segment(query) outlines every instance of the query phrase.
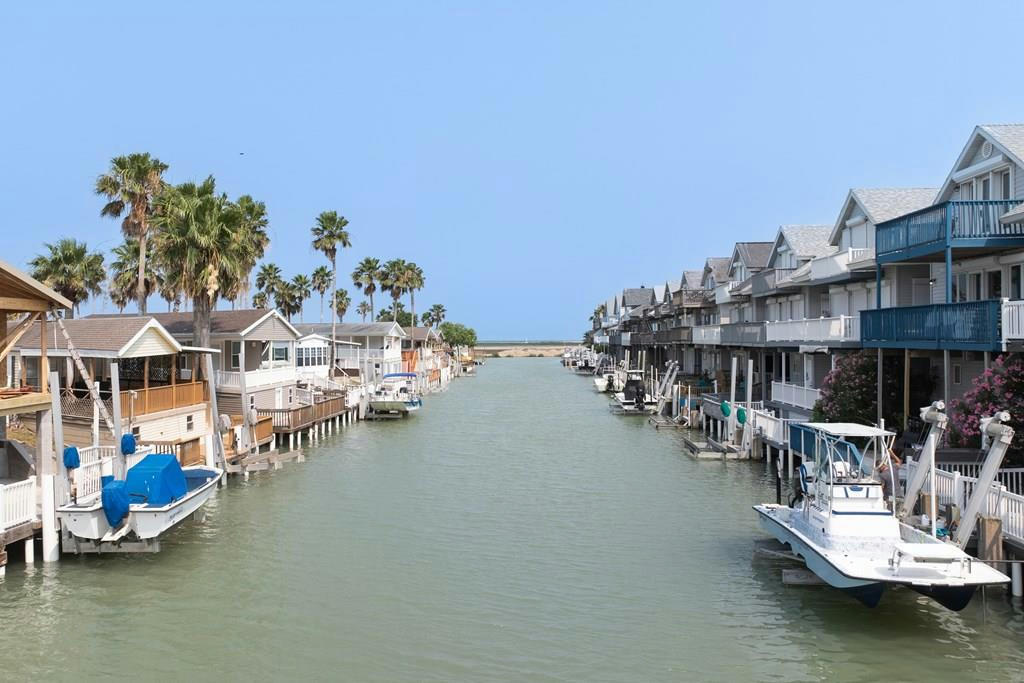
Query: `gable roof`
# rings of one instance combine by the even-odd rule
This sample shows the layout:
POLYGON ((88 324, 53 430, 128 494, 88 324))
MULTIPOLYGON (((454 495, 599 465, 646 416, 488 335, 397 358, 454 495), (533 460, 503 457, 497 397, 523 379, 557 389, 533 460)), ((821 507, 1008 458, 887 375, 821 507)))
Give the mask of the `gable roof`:
POLYGON ((931 205, 935 199, 939 188, 852 188, 848 193, 836 222, 829 236, 829 244, 838 245, 842 230, 845 226, 854 205, 858 206, 873 226, 931 205))
POLYGON ((808 260, 833 253, 836 248, 829 244, 830 226, 826 225, 782 225, 778 230, 768 262, 768 267, 774 267, 776 259, 783 244, 796 255, 798 260, 808 260))
MULTIPOLYGON (((85 356, 123 357, 151 355, 139 353, 132 348, 135 342, 148 332, 161 340, 165 348, 175 353, 183 351, 183 346, 152 316, 118 316, 115 323, 111 317, 96 316, 62 321, 76 349, 85 356)), ((41 325, 37 322, 25 333, 16 346, 26 355, 39 355, 41 325)), ((67 353, 67 341, 54 323, 47 330, 47 340, 48 352, 67 353)))
POLYGON ((689 290, 701 289, 703 275, 703 271, 695 270, 688 270, 683 273, 681 281, 682 287, 689 290))
POLYGON ((433 337, 440 340, 440 335, 432 327, 420 326, 412 326, 404 329, 411 334, 413 341, 423 341, 431 337, 433 337))
POLYGON ((775 242, 736 242, 733 253, 729 260, 727 272, 731 272, 734 263, 738 260, 742 262, 752 274, 767 267, 775 242))
POLYGON ((956 184, 954 177, 960 170, 967 167, 977 147, 985 141, 989 142, 1002 154, 1019 167, 1024 168, 1024 124, 983 124, 975 127, 933 201, 937 203, 948 198, 956 184))
POLYGON ((708 257, 705 262, 704 272, 702 274, 702 282, 706 273, 710 272, 716 282, 723 283, 728 280, 729 265, 731 261, 731 257, 708 257))
POLYGON ((642 287, 638 288, 628 288, 623 290, 622 299, 622 306, 629 308, 651 303, 653 295, 653 290, 649 288, 642 287))
POLYGON ((5 262, 0 259, 0 296, 8 297, 14 299, 26 299, 25 308, 19 308, 13 305, 8 305, 4 308, 10 312, 23 312, 34 309, 27 307, 33 303, 43 303, 48 304, 47 308, 60 308, 69 310, 73 307, 71 302, 51 288, 15 267, 5 262))
MULTIPOLYGON (((336 323, 336 336, 395 336, 404 338, 408 336, 403 328, 393 321, 386 321, 382 322, 360 323, 336 323)), ((330 338, 331 334, 331 323, 299 323, 295 327, 304 335, 316 334, 330 338)))
MULTIPOLYGON (((272 317, 277 319, 296 337, 302 336, 300 332, 275 309, 237 309, 211 311, 211 335, 235 335, 244 336, 257 326, 272 317)), ((150 314, 155 319, 169 332, 176 337, 193 335, 193 312, 167 312, 150 314)), ((108 319, 135 317, 129 314, 92 314, 84 319, 108 319)))

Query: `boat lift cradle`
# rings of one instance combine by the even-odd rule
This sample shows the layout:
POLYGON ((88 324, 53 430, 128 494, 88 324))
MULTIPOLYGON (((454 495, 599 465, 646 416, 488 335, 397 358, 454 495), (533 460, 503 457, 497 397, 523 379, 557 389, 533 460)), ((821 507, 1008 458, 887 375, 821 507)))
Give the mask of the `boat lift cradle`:
MULTIPOLYGON (((1011 419, 1008 411, 1001 411, 990 417, 982 418, 981 425, 983 448, 988 447, 976 484, 961 513, 959 524, 952 539, 955 544, 962 549, 966 547, 976 527, 979 514, 1013 438, 1014 430, 1006 423, 1011 419)), ((944 402, 938 401, 921 410, 921 419, 930 426, 922 449, 918 466, 909 482, 898 514, 904 519, 911 515, 924 484, 925 477, 930 476, 930 489, 934 494, 935 488, 934 473, 936 448, 939 440, 946 429, 948 419, 944 411, 944 402)), ((932 535, 936 536, 937 498, 932 494, 930 515, 932 526, 932 535)))

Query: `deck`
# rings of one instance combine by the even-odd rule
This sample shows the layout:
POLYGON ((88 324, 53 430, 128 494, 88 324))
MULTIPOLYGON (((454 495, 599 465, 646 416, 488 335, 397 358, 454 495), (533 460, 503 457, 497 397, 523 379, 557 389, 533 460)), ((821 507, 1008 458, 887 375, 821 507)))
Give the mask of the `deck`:
POLYGON ((332 396, 311 404, 288 409, 257 409, 257 414, 261 417, 269 417, 272 421, 273 432, 280 434, 290 434, 310 427, 315 424, 342 414, 347 409, 345 396, 332 396))

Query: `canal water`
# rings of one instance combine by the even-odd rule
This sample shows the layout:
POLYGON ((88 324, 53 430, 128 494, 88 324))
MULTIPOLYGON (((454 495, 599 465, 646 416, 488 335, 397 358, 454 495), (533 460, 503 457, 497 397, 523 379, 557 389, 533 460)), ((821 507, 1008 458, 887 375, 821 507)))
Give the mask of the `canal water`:
POLYGON ((1024 677, 1024 616, 995 593, 956 615, 909 591, 891 592, 874 611, 829 588, 782 586, 779 564, 754 557, 758 531, 750 505, 774 497, 774 486, 761 463, 694 462, 684 454, 677 433, 657 431, 638 419, 611 415, 589 378, 574 376, 552 359, 495 359, 444 394, 428 397, 424 411, 400 423, 362 423, 310 450, 308 460, 220 490, 204 524, 188 524, 174 533, 158 556, 66 557, 58 566, 12 567, 0 585, 0 642, 3 680, 132 678, 209 680, 498 681, 849 680, 1005 680, 1024 677))

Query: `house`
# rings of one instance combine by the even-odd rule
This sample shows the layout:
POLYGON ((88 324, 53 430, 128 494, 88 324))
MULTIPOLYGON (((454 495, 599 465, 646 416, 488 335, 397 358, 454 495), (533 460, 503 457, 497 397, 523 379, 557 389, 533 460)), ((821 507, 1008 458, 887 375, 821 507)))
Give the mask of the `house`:
MULTIPOLYGON (((375 322, 371 323, 335 323, 335 339, 340 343, 336 352, 339 369, 360 377, 366 382, 372 382, 387 374, 402 371, 402 342, 408 335, 396 322, 375 322)), ((332 325, 328 323, 297 324, 306 348, 321 347, 323 351, 303 352, 325 355, 332 332, 332 325), (319 342, 309 336, 317 335, 319 342)))
POLYGON ((212 452, 213 423, 209 405, 209 383, 195 371, 201 354, 210 350, 183 346, 153 316, 125 316, 112 318, 63 319, 62 324, 89 376, 82 377, 68 349, 67 339, 52 326, 47 330, 46 363, 42 362, 41 338, 44 324, 38 322, 30 327, 15 347, 28 384, 38 383, 43 365, 59 374, 64 438, 67 444, 83 447, 116 444, 115 434, 101 421, 88 385, 89 378, 96 384, 109 416, 121 418, 120 433, 132 433, 142 442, 161 446, 162 450, 175 453, 183 465, 202 464, 212 452), (115 382, 118 390, 116 411, 113 403, 115 382))
POLYGON ((932 396, 948 400, 959 396, 970 387, 971 380, 989 364, 993 353, 1019 349, 1024 337, 1020 316, 1024 270, 1024 213, 1020 208, 1024 194, 1024 124, 977 126, 970 135, 930 205, 877 223, 875 231, 876 285, 876 309, 861 312, 861 336, 864 347, 877 349, 880 359, 891 353, 901 352, 908 367, 912 358, 927 360, 931 375, 938 378, 932 396))
POLYGON ((62 462, 54 456, 51 419, 52 399, 47 361, 43 360, 35 384, 28 384, 22 375, 16 387, 12 385, 10 354, 12 349, 34 324, 39 324, 44 333, 38 336, 40 357, 45 358, 52 323, 47 320, 59 311, 71 311, 72 303, 58 293, 5 262, 0 261, 0 350, 0 501, 0 577, 6 570, 7 556, 6 545, 24 541, 26 563, 34 561, 34 537, 38 525, 43 529, 43 561, 48 562, 59 560, 59 543, 53 507, 54 496, 43 496, 43 490, 55 492, 55 480, 66 477, 62 462), (8 319, 10 315, 22 315, 16 324, 8 319))

